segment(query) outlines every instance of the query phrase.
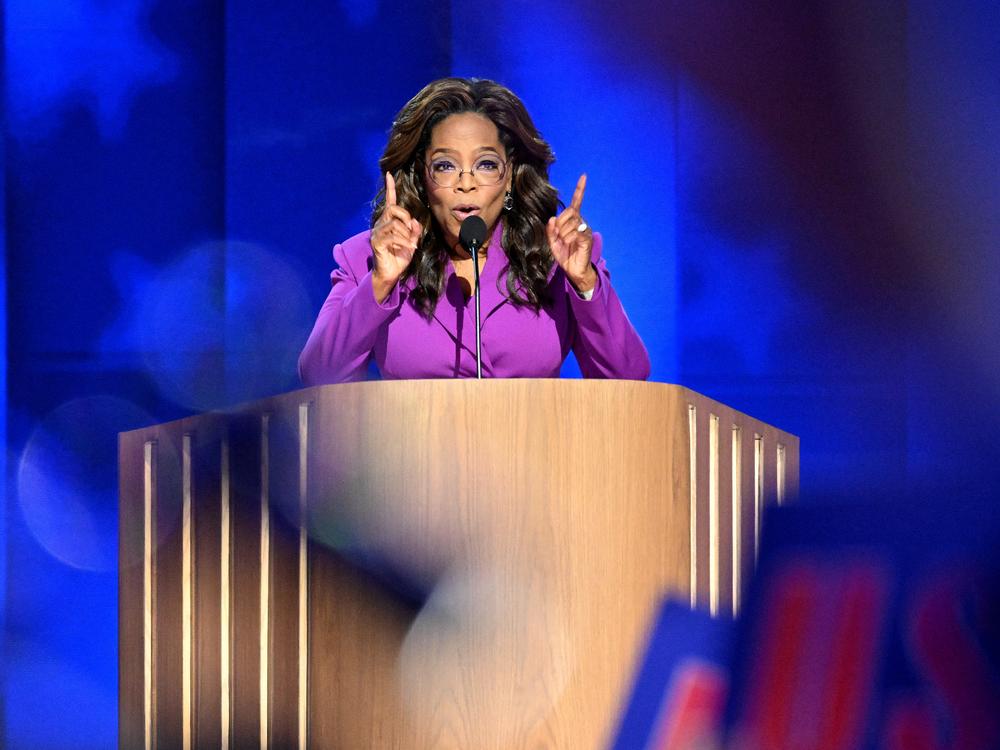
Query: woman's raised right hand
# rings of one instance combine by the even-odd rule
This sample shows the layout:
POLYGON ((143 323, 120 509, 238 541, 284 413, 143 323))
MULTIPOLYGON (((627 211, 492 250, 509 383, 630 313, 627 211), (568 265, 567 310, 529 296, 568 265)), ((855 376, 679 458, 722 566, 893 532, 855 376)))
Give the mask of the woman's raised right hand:
POLYGON ((370 243, 373 250, 374 265, 372 275, 373 292, 376 300, 381 303, 387 298, 400 277, 409 265, 422 235, 422 227, 418 221, 412 218, 407 210, 398 205, 394 179, 388 171, 385 176, 385 205, 382 213, 371 232, 370 243))

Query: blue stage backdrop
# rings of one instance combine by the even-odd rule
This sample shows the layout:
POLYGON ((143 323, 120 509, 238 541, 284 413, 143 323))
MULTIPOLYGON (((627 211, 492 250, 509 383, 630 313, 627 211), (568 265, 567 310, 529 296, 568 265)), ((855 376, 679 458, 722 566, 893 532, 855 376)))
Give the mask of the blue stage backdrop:
POLYGON ((994 1, 891 0, 877 4, 790 0, 683 3, 550 0, 493 4, 370 0, 308 0, 292 5, 266 0, 4 0, 4 145, 3 301, 6 341, 0 421, 7 481, 0 535, 3 640, 2 740, 10 748, 113 747, 117 728, 116 432, 294 388, 296 357, 329 286, 332 244, 364 229, 379 178, 377 162, 394 114, 425 82, 449 74, 496 78, 521 94, 558 158, 552 178, 566 199, 580 172, 590 175, 583 212, 603 236, 614 282, 652 357, 654 379, 682 383, 801 436, 803 503, 826 498, 981 494, 1000 477, 993 432, 1000 409, 1000 252, 1000 74, 1000 14, 994 1))

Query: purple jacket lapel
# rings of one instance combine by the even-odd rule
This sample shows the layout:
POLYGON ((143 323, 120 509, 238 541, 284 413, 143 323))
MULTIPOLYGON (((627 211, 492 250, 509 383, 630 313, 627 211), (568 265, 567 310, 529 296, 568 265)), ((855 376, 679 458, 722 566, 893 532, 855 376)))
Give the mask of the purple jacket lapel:
MULTIPOLYGON (((475 299, 466 300, 459 280, 450 262, 445 267, 444 289, 434 313, 434 318, 446 329, 453 339, 475 356, 475 299)), ((486 320, 508 300, 499 290, 497 281, 506 269, 507 261, 502 246, 502 224, 498 223, 491 239, 486 261, 480 275, 480 302, 482 322, 485 328, 486 320)), ((484 352, 484 364, 487 364, 487 356, 484 352)))

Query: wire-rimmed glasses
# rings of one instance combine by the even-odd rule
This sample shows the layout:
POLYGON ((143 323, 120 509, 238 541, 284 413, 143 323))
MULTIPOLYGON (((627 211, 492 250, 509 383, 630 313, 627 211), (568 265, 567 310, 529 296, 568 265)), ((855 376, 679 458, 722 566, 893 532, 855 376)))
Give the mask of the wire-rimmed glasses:
POLYGON ((427 174, 436 185, 445 188, 453 188, 460 184, 462 175, 466 173, 471 174, 476 184, 480 186, 494 186, 503 181, 506 173, 507 163, 498 156, 491 154, 481 156, 475 161, 471 169, 466 170, 461 168, 457 161, 451 157, 441 156, 431 159, 426 165, 427 174))

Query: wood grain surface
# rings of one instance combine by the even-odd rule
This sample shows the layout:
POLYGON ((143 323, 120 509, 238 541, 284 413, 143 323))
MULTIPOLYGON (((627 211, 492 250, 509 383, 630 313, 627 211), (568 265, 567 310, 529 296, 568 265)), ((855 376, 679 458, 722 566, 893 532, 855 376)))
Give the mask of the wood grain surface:
POLYGON ((688 601, 692 559, 697 565, 696 605, 708 609, 714 591, 720 616, 729 616, 753 565, 755 435, 761 438, 763 502, 775 502, 778 443, 784 446, 788 501, 798 488, 798 439, 679 386, 617 381, 497 380, 357 383, 306 389, 232 410, 125 433, 120 438, 121 571, 121 747, 135 747, 144 725, 142 694, 142 569, 137 550, 156 561, 155 747, 178 747, 183 734, 180 648, 180 448, 185 433, 193 436, 195 566, 193 736, 197 746, 219 746, 226 735, 234 747, 391 748, 596 748, 605 746, 620 711, 656 609, 666 595, 688 601), (142 550, 143 446, 153 440, 157 447, 157 549, 142 550), (271 532, 266 642, 261 644, 261 495, 266 485, 271 532), (221 559, 222 439, 228 444, 231 552, 221 559), (228 566, 230 680, 220 679, 222 567, 228 566), (691 550, 691 467, 697 473, 695 549, 691 550), (230 724, 223 733, 220 690, 227 683, 230 724), (298 539, 303 499, 308 543, 304 561, 298 539), (300 408, 308 404, 308 437, 300 441, 300 408), (709 460, 711 421, 717 426, 717 460, 709 460), (692 407, 698 428, 692 458, 688 425, 692 407), (260 653, 266 654, 265 707, 261 701, 260 653), (734 429, 739 431, 739 467, 732 467, 734 429), (734 534, 738 535, 740 576, 734 575, 734 534), (709 515, 709 488, 718 501, 709 515), (741 489, 734 511, 733 484, 741 489), (269 445, 265 468, 260 446, 269 445))

